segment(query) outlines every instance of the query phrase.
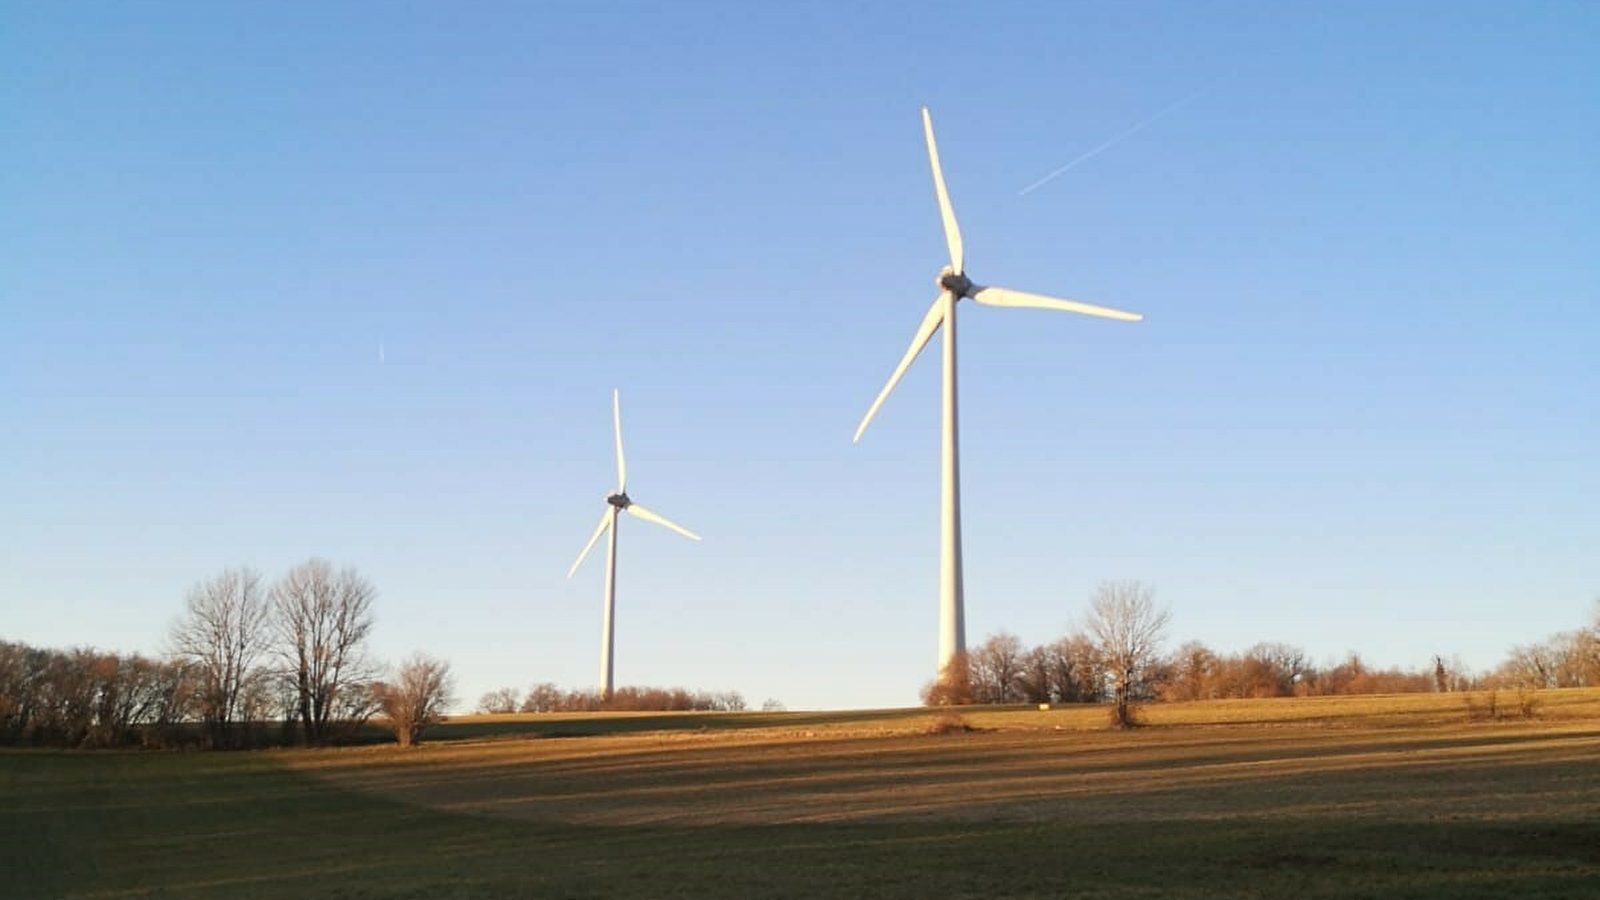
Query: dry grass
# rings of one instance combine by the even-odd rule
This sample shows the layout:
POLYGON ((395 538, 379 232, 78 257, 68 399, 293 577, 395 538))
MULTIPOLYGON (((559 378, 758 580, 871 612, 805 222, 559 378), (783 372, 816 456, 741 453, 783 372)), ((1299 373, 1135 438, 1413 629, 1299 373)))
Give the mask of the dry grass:
POLYGON ((1102 709, 962 709, 954 713, 971 731, 941 727, 945 711, 500 718, 449 723, 438 734, 456 738, 405 751, 390 747, 228 754, 0 753, 0 896, 77 898, 195 898, 810 897, 1417 898, 1600 897, 1600 690, 1541 694, 1537 717, 1474 721, 1460 695, 1231 702, 1148 707, 1149 728, 1108 730, 1102 709))
POLYGON ((953 720, 948 713, 885 714, 828 727, 703 730, 541 740, 441 743, 410 752, 379 749, 296 757, 291 764, 347 788, 454 812, 576 824, 691 825, 838 822, 985 821, 1094 823, 1256 817, 1267 819, 1515 819, 1532 816, 1600 817, 1600 696, 1599 692, 1553 692, 1540 719, 1510 722, 1469 722, 1459 698, 1432 695, 1206 703, 1149 707, 1149 727, 1132 732, 1106 730, 1102 710, 966 709, 953 720))
MULTIPOLYGON (((946 709, 915 708, 835 712, 657 713, 628 712, 474 715, 453 717, 429 737, 446 739, 472 737, 530 735, 592 736, 649 731, 746 731, 857 734, 911 732, 946 713, 946 709)), ((1143 705, 1144 722, 1152 726, 1297 724, 1316 727, 1355 723, 1378 726, 1387 722, 1397 727, 1461 723, 1470 718, 1466 707, 1485 703, 1490 692, 1473 692, 1227 700, 1143 705)), ((1046 711, 1028 704, 1005 707, 962 707, 958 714, 986 729, 1057 730, 1104 730, 1106 706, 1058 705, 1046 711)), ((1541 720, 1600 719, 1600 689, 1570 689, 1538 692, 1530 697, 1541 720)), ((1497 698, 1504 714, 1517 704, 1517 691, 1500 691, 1497 698)))

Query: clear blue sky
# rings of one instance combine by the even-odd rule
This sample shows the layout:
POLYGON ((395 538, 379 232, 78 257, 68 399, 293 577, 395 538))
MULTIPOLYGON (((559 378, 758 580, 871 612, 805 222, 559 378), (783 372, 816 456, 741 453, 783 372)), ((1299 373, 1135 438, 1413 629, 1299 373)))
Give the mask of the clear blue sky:
POLYGON ((945 256, 917 110, 931 106, 973 278, 1146 313, 1142 324, 962 305, 962 401, 969 638, 1006 629, 1035 644, 1066 633, 1101 580, 1143 579, 1174 612, 1171 635, 1232 651, 1266 639, 1408 668, 1453 653, 1476 667, 1590 617, 1600 573, 1600 7, 1582 3, 1121 3, 938 5, 682 4, 35 4, 7 10, 0 54, 0 638, 157 652, 190 584, 240 563, 274 576, 314 554, 357 567, 380 588, 373 651, 391 661, 419 648, 452 661, 466 702, 499 685, 597 683, 602 565, 564 577, 612 486, 609 392, 620 387, 634 498, 706 536, 701 544, 625 519, 619 577, 618 681, 735 690, 801 707, 911 704, 937 653, 938 354, 920 360, 858 446, 849 437, 918 324, 945 256), (1189 102, 1036 190, 1018 191, 1144 118, 1185 97, 1189 102))

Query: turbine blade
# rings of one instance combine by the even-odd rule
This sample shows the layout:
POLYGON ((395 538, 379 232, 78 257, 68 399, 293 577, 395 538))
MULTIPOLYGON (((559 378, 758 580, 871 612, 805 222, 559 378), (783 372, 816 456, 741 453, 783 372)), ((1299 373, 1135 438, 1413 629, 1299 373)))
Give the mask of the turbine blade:
POLYGON ((626 481, 626 467, 622 441, 620 417, 620 402, 619 391, 614 389, 614 429, 617 467, 618 475, 618 493, 625 493, 626 481))
POLYGON ((962 240, 947 190, 937 149, 930 115, 927 107, 922 107, 922 114, 928 151, 953 272, 958 275, 964 273, 964 250, 962 240))
POLYGON ((627 513, 644 520, 658 524, 677 532, 682 535, 696 541, 702 540, 699 536, 676 524, 654 512, 634 502, 624 508, 627 513))
POLYGON ((852 440, 857 443, 873 417, 916 357, 943 323, 944 307, 948 293, 942 293, 932 304, 915 334, 907 351, 881 391, 863 418, 852 440))
POLYGON ((602 515, 599 525, 570 569, 567 578, 571 578, 595 544, 604 533, 610 523, 611 511, 609 506, 602 515))
POLYGON ((1073 312, 1088 315, 1126 321, 1142 321, 1142 314, 1129 312, 1072 301, 994 287, 979 287, 969 296, 980 304, 999 307, 1044 309, 1073 312))

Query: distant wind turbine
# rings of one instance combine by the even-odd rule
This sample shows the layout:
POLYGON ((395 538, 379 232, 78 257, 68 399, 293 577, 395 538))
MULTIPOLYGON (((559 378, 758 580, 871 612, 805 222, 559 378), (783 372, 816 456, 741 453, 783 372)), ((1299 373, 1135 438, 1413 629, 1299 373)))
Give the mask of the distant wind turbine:
POLYGON ((876 413, 918 354, 942 325, 945 329, 943 360, 942 490, 941 517, 939 662, 941 670, 956 656, 965 652, 964 609, 960 522, 956 356, 956 310, 958 301, 967 297, 988 306, 1058 310, 1127 321, 1140 321, 1143 315, 1083 303, 976 284, 965 274, 962 240, 944 180, 929 111, 921 109, 927 147, 950 260, 935 279, 941 292, 928 310, 903 357, 861 421, 854 438, 858 442, 876 413))
POLYGON ((614 428, 618 485, 616 491, 604 498, 607 505, 597 528, 568 572, 568 579, 572 577, 600 537, 609 530, 610 534, 606 559, 601 667, 601 695, 609 701, 614 691, 614 617, 618 514, 624 512, 633 516, 668 528, 698 542, 700 537, 663 517, 633 502, 626 492, 626 469, 621 432, 619 392, 613 391, 614 428))

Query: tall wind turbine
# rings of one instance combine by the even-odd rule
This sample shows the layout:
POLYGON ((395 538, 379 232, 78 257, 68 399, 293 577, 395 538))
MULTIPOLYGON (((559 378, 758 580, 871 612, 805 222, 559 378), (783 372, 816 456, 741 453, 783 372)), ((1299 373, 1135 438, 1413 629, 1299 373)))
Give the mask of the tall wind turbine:
POLYGON ((986 306, 1058 310, 1127 321, 1141 321, 1139 314, 975 283, 965 273, 963 243, 947 191, 928 110, 924 106, 922 116, 934 184, 951 262, 935 278, 940 291, 915 333, 910 346, 861 421, 854 438, 858 442, 876 413, 918 354, 942 325, 945 330, 943 349, 943 391, 939 662, 941 671, 957 655, 965 652, 964 610, 960 518, 956 357, 956 314, 958 301, 968 298, 986 306))
POLYGON ((604 591, 603 631, 601 657, 601 694, 604 699, 610 699, 614 689, 614 613, 618 515, 623 512, 640 519, 663 526, 698 542, 700 537, 654 512, 632 501, 626 492, 626 469, 621 432, 619 392, 613 391, 613 412, 618 485, 616 491, 605 498, 606 507, 597 528, 570 569, 567 578, 571 578, 600 537, 609 530, 604 591))

